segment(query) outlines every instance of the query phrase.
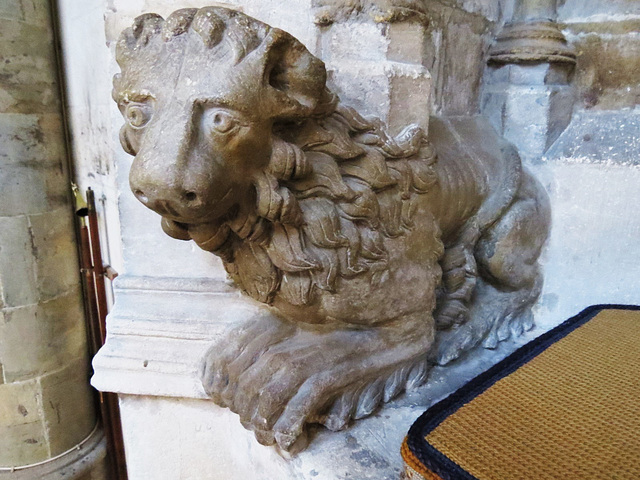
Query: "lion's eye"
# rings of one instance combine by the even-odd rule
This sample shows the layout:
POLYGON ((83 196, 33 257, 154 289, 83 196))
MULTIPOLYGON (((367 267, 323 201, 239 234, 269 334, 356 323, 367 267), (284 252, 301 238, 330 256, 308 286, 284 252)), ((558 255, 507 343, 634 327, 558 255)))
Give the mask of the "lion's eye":
POLYGON ((210 117, 212 128, 219 133, 226 133, 230 131, 236 127, 239 122, 234 116, 227 112, 222 110, 217 110, 212 112, 210 117))
POLYGON ((145 126, 149 121, 151 117, 152 113, 151 107, 145 104, 139 103, 131 103, 126 106, 125 114, 127 121, 131 127, 136 128, 141 128, 145 126))

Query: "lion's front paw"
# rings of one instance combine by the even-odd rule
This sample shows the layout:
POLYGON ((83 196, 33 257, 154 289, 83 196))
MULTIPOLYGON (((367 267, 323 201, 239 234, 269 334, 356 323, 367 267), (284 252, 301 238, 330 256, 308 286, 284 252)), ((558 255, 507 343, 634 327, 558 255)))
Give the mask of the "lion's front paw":
POLYGON ((295 326, 275 318, 267 317, 243 327, 233 331, 225 337, 223 342, 215 345, 208 351, 204 359, 201 375, 203 385, 205 390, 217 404, 233 409, 234 401, 240 376, 273 345, 285 340, 294 334, 296 330, 295 326))
POLYGON ((259 442, 270 446, 276 444, 289 451, 303 433, 306 423, 321 423, 333 430, 344 428, 350 420, 364 417, 372 413, 381 402, 389 400, 409 386, 422 384, 425 380, 428 372, 425 353, 432 342, 431 328, 411 330, 409 334, 399 336, 397 330, 387 331, 383 328, 373 331, 351 330, 336 330, 325 332, 296 329, 289 326, 283 330, 276 328, 263 329, 260 334, 252 336, 247 330, 234 336, 235 355, 229 355, 229 346, 222 352, 210 350, 203 379, 208 391, 216 402, 228 407, 239 415, 243 426, 254 431, 259 442))

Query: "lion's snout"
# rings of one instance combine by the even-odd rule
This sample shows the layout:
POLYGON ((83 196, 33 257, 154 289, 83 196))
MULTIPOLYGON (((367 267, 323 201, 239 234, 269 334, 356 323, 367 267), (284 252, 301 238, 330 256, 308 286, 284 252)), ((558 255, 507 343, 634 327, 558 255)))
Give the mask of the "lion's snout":
POLYGON ((169 216, 177 219, 181 219, 188 216, 189 212, 201 205, 198 194, 192 191, 183 191, 180 195, 169 198, 164 198, 154 193, 149 193, 149 189, 145 190, 139 189, 134 189, 133 192, 137 199, 147 207, 164 216, 169 216))
POLYGON ((135 161, 130 174, 130 187, 136 198, 147 207, 161 215, 170 217, 176 220, 181 220, 191 217, 203 204, 204 194, 194 187, 185 184, 177 178, 171 178, 170 172, 166 170, 155 172, 151 169, 136 166, 135 161))
POLYGON ((131 190, 140 202, 163 217, 182 223, 194 225, 213 221, 227 214, 230 209, 246 191, 250 182, 248 173, 241 182, 230 172, 219 171, 218 166, 224 164, 220 154, 207 150, 188 157, 178 155, 174 156, 162 155, 156 149, 148 150, 142 149, 135 158, 130 171, 129 181, 131 190))

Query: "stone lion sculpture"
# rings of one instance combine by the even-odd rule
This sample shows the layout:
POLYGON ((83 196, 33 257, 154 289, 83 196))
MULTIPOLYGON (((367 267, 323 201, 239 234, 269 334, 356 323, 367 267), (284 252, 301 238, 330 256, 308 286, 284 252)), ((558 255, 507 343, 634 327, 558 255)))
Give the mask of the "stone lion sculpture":
POLYGON ((549 205, 543 189, 522 167, 516 151, 479 118, 432 118, 428 140, 421 129, 412 125, 393 138, 376 119, 366 119, 340 101, 326 86, 325 65, 291 35, 231 9, 211 7, 175 11, 166 20, 155 14, 142 15, 120 36, 116 56, 122 72, 114 78, 114 97, 126 121, 119 135, 123 148, 135 157, 130 173, 130 187, 141 202, 161 215, 164 232, 180 240, 194 240, 201 248, 219 256, 238 287, 265 306, 266 314, 232 331, 203 360, 203 385, 215 402, 236 412, 261 443, 290 449, 309 423, 320 423, 335 431, 365 416, 406 389, 425 383, 430 363, 447 363, 481 342, 487 347, 533 326, 531 308, 542 288, 537 261, 549 228, 549 205))

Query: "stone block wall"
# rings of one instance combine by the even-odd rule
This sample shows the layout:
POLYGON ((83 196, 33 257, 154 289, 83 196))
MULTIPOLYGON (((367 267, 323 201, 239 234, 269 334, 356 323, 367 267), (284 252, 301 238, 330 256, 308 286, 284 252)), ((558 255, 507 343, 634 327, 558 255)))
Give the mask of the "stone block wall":
POLYGON ((577 53, 577 63, 574 81, 579 99, 578 108, 607 110, 626 108, 635 108, 640 102, 640 14, 640 4, 633 0, 615 0, 604 2, 593 0, 568 0, 559 7, 558 13, 567 39, 573 43, 577 53))
POLYGON ((510 17, 513 10, 514 0, 440 0, 426 3, 427 12, 430 22, 426 40, 425 54, 423 60, 425 66, 430 72, 434 80, 433 95, 434 113, 445 115, 465 115, 477 113, 480 107, 479 96, 487 50, 500 26, 510 17))
MULTIPOLYGON (((73 449, 95 432, 90 443, 95 450, 102 435, 94 428, 96 424, 92 393, 88 381, 89 374, 81 288, 73 222, 57 66, 49 2, 38 0, 13 0, 0 4, 0 357, 0 478, 12 467, 18 467, 11 478, 50 478, 41 468, 34 470, 25 466, 42 463, 73 449)), ((105 461, 103 444, 97 456, 98 461, 105 461)))

